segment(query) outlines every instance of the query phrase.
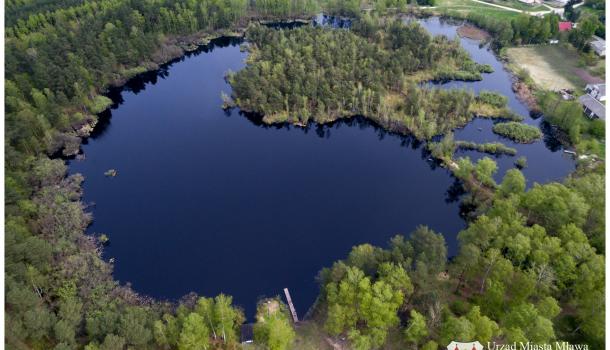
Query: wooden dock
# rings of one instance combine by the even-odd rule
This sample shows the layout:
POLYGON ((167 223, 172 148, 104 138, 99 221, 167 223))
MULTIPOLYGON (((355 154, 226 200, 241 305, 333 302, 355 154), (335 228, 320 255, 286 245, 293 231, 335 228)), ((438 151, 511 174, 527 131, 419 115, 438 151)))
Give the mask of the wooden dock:
POLYGON ((293 319, 293 322, 296 323, 299 321, 298 318, 296 311, 292 302, 292 301, 288 288, 284 288, 284 291, 287 302, 293 319))

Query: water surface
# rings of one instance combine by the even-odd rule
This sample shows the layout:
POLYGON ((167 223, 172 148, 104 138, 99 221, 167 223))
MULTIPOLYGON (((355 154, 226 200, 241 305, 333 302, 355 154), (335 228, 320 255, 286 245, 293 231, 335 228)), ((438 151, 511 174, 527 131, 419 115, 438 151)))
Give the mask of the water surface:
MULTIPOLYGON (((315 277, 320 269, 345 256, 353 245, 366 243, 384 246, 395 233, 407 234, 422 223, 444 234, 451 254, 456 251, 456 235, 466 225, 459 215, 459 188, 448 172, 431 161, 421 144, 410 139, 386 133, 363 119, 357 118, 324 126, 310 125, 306 128, 266 126, 236 110, 225 112, 221 109, 220 91, 231 92, 223 78, 226 72, 242 69, 247 54, 239 50, 240 40, 216 40, 209 47, 163 67, 159 72, 145 74, 129 82, 124 89, 112 91, 110 95, 117 104, 104 115, 92 138, 82 147, 87 160, 70 162, 70 171, 85 174, 85 201, 94 202, 91 233, 106 233, 112 242, 104 251, 105 258, 116 258, 114 277, 123 283, 130 282, 137 292, 162 299, 176 299, 192 291, 208 296, 226 292, 252 317, 258 297, 280 295, 283 287, 289 287, 298 312, 304 314, 319 293, 315 277), (104 172, 112 168, 119 172, 115 178, 104 177, 104 172)), ((557 148, 550 149, 543 141, 530 145, 518 145, 502 140, 528 157, 529 167, 524 171, 529 181, 544 182, 561 178, 573 170, 573 163, 557 148)), ((492 53, 465 39, 463 44, 478 62, 492 64, 496 70, 481 82, 457 83, 476 90, 483 89, 499 91, 508 96, 512 110, 527 116, 527 111, 510 90, 510 78, 492 53)), ((456 132, 456 138, 480 142, 499 140, 490 130, 492 121, 476 120, 467 127, 456 132)), ((430 32, 452 35, 456 26, 429 19, 422 22, 430 32)), ((500 157, 498 178, 513 165, 514 157, 500 157)), ((464 152, 474 158, 481 157, 477 152, 464 152)), ((439 88, 454 88, 456 84, 450 83, 439 88)), ((528 117, 527 123, 539 123, 528 117)))

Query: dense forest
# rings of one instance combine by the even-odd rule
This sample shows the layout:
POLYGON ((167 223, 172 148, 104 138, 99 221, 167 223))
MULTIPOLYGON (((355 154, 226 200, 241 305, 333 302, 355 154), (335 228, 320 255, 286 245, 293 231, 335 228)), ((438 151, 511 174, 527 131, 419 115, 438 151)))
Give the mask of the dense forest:
MULTIPOLYGON (((293 18, 312 14, 320 8, 336 13, 356 15, 364 3, 349 1, 267 0, 263 1, 227 0, 178 1, 174 0, 11 0, 6 3, 5 70, 5 221, 5 346, 10 349, 230 349, 239 347, 239 328, 245 317, 229 296, 203 297, 188 294, 178 303, 161 302, 142 297, 112 279, 112 265, 101 259, 102 243, 97 237, 83 235, 92 218, 81 201, 83 176, 68 174, 63 157, 78 154, 81 138, 89 135, 97 121, 96 115, 112 103, 103 94, 106 88, 182 55, 190 46, 204 43, 211 37, 244 29, 250 21, 258 19, 293 18)), ((604 204, 603 166, 581 169, 564 182, 537 186, 526 192, 522 173, 512 169, 499 185, 494 182, 495 163, 487 157, 473 165, 469 159, 458 159, 455 175, 467 185, 480 183, 487 200, 477 208, 482 215, 460 234, 460 252, 450 263, 442 236, 422 226, 408 238, 396 237, 385 250, 367 245, 355 247, 346 260, 320 272, 321 295, 314 314, 329 335, 345 335, 358 350, 379 347, 396 333, 408 347, 434 349, 444 346, 448 339, 569 340, 601 347, 604 343, 604 204)), ((430 36, 418 26, 391 22, 381 25, 367 20, 357 23, 351 32, 308 28, 290 32, 254 27, 248 32, 252 52, 249 67, 230 78, 236 86, 236 103, 279 119, 324 120, 357 113, 368 115, 383 125, 427 138, 465 123, 475 114, 511 117, 500 97, 463 91, 448 92, 420 87, 417 83, 431 79, 476 79, 490 68, 475 64, 454 41, 430 36), (281 65, 288 57, 298 57, 302 65, 281 65), (253 90, 248 82, 262 82, 269 88, 253 90), (284 85, 280 78, 303 85, 284 85)), ((287 349, 296 337, 284 305, 274 300, 261 301, 254 331, 257 344, 273 349, 287 349)), ((520 24, 532 29, 526 33, 514 25, 491 32, 506 44, 546 40, 546 21, 555 21, 552 16, 520 24)), ((599 125, 574 126, 562 111, 572 107, 548 103, 552 116, 570 130, 585 127, 603 135, 599 125)), ((404 6, 402 1, 371 2, 379 8, 404 6)), ((580 136, 579 129, 569 134, 580 136)))
MULTIPOLYGON (((245 1, 134 1, 116 0, 51 2, 35 1, 9 1, 7 8, 5 86, 6 137, 5 224, 6 265, 5 274, 6 346, 12 349, 73 349, 85 346, 89 349, 162 348, 200 349, 210 347, 233 347, 240 341, 236 333, 244 319, 240 311, 231 305, 231 298, 222 296, 212 299, 186 298, 179 307, 142 298, 125 286, 119 286, 112 278, 112 266, 101 259, 102 244, 94 237, 82 234, 92 219, 80 199, 82 176, 68 175, 63 159, 50 159, 49 155, 73 155, 79 152, 80 139, 90 134, 97 120, 96 114, 108 107, 112 101, 100 94, 110 85, 120 84, 133 75, 151 69, 183 54, 189 45, 203 43, 220 30, 236 30, 251 17, 270 18, 271 14, 297 16, 311 10, 312 2, 259 2, 253 7, 245 1)), ((288 326, 287 318, 276 316, 271 324, 288 326)), ((260 341, 272 341, 275 336, 263 335, 260 341)), ((257 327, 264 334, 268 327, 257 327)))
POLYGON ((266 123, 288 122, 305 125, 310 120, 322 123, 356 115, 366 116, 389 130, 411 134, 424 140, 466 124, 476 115, 519 119, 506 108, 506 98, 488 91, 477 97, 472 92, 456 89, 449 90, 421 87, 418 83, 429 80, 480 80, 482 72, 489 72, 491 67, 475 63, 461 47, 458 41, 452 41, 443 36, 432 37, 417 23, 405 24, 397 20, 386 24, 367 19, 355 23, 350 31, 307 27, 289 31, 278 31, 261 26, 252 27, 247 32, 250 54, 247 67, 227 77, 232 86, 235 103, 243 110, 262 114, 266 123))
POLYGON ((494 162, 487 157, 460 176, 472 176, 496 188, 492 205, 458 235, 460 245, 459 254, 447 263, 447 249, 443 236, 425 227, 419 227, 407 238, 396 235, 385 249, 366 244, 354 247, 346 259, 320 272, 323 302, 316 310, 325 330, 333 335, 346 334, 355 349, 379 348, 388 338, 398 338, 413 348, 428 349, 444 348, 451 340, 468 341, 475 339, 484 342, 501 339, 507 343, 531 341, 540 344, 558 340, 589 344, 591 348, 604 347, 604 256, 596 252, 603 252, 603 211, 596 206, 603 202, 603 174, 574 175, 563 184, 536 185, 526 193, 525 179, 519 170, 509 170, 500 184, 493 182, 494 162))

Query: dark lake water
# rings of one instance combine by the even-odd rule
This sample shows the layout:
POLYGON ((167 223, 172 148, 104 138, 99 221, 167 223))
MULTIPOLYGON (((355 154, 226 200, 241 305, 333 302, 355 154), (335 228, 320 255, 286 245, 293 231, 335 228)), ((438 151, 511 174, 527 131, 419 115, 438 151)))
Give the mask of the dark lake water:
MULTIPOLYGON (((407 234, 422 223, 445 235, 450 252, 456 252, 456 235, 466 225, 459 215, 459 193, 450 174, 429 160, 422 145, 407 138, 386 133, 360 118, 325 126, 311 125, 307 128, 265 126, 235 110, 225 113, 221 108, 221 91, 231 93, 223 78, 228 70, 236 71, 243 67, 246 56, 239 48, 240 41, 224 39, 165 67, 132 80, 122 89, 109 93, 116 103, 112 110, 104 114, 94 134, 83 147, 87 160, 70 162, 70 172, 84 174, 85 201, 96 203, 92 208, 94 222, 88 232, 108 234, 111 242, 104 252, 106 258, 116 258, 114 276, 122 283, 130 282, 137 292, 162 299, 176 299, 192 291, 204 295, 229 294, 252 318, 258 297, 280 295, 283 287, 289 287, 298 312, 303 315, 319 293, 315 277, 320 269, 345 256, 353 245, 364 243, 383 245, 395 234, 407 234), (119 172, 115 178, 104 177, 104 172, 112 167, 119 172)), ((530 182, 545 182, 562 178, 574 168, 573 162, 551 141, 522 146, 502 139, 529 159, 524 173, 530 182)), ((444 84, 440 88, 460 86, 498 91, 509 96, 511 109, 526 116, 527 111, 510 90, 510 78, 491 52, 472 41, 462 40, 463 44, 477 62, 490 64, 497 70, 480 82, 444 84)), ((491 131, 492 121, 477 120, 456 133, 456 138, 480 142, 499 140, 491 131)), ((420 22, 434 34, 455 35, 456 26, 432 18, 420 22)), ((513 165, 515 157, 500 157, 498 178, 513 165)), ((479 153, 465 152, 469 157, 479 158, 479 153)), ((536 124, 540 122, 527 117, 527 123, 536 124)))

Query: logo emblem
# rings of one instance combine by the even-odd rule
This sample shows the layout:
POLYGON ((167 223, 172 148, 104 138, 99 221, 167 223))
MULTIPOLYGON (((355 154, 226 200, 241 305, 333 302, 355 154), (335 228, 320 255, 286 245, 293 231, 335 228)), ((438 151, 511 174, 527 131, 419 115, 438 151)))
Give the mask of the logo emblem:
POLYGON ((480 342, 476 341, 472 342, 460 342, 452 341, 447 347, 448 350, 483 350, 483 346, 480 342))

